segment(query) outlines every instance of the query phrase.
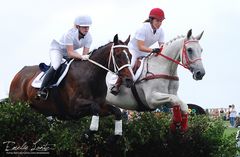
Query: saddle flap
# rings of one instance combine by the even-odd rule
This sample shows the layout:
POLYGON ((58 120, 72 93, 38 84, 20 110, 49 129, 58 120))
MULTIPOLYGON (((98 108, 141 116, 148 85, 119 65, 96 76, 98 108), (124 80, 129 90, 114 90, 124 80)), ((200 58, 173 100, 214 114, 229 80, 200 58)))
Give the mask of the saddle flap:
MULTIPOLYGON (((56 74, 52 81, 52 85, 50 86, 58 86, 66 75, 73 60, 73 58, 70 62, 66 62, 66 60, 63 61, 61 65, 58 69, 56 74)), ((48 70, 50 66, 49 66, 44 63, 40 63, 39 66, 40 70, 42 71, 33 81, 31 85, 36 88, 40 88, 43 80, 44 80, 45 74, 47 70, 48 70)))

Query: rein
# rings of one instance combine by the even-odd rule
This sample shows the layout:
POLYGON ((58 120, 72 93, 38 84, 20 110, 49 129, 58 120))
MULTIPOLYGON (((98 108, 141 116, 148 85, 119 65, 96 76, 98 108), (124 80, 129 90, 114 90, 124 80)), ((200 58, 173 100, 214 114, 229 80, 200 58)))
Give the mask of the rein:
POLYGON ((93 60, 88 58, 87 60, 92 63, 107 71, 117 75, 119 71, 120 71, 126 67, 130 67, 131 65, 129 63, 124 65, 123 66, 119 68, 115 60, 115 58, 113 52, 114 54, 114 48, 128 48, 128 46, 124 45, 115 45, 114 47, 114 44, 111 48, 111 50, 109 56, 108 64, 108 68, 107 68, 104 66, 93 60), (113 61, 114 71, 110 70, 110 62, 112 58, 113 61))
MULTIPOLYGON (((164 57, 164 58, 173 62, 189 70, 190 70, 190 64, 191 64, 199 60, 201 60, 201 58, 197 58, 193 60, 190 60, 187 54, 186 49, 186 44, 190 42, 198 42, 198 40, 187 40, 189 41, 184 41, 182 51, 182 63, 178 60, 172 59, 172 58, 165 55, 161 53, 163 48, 163 46, 161 46, 160 51, 160 52, 156 54, 163 57, 164 57), (185 60, 185 65, 183 61, 183 60, 185 60)), ((142 81, 161 78, 171 80, 179 81, 179 78, 177 76, 173 76, 164 74, 157 74, 147 75, 146 73, 146 77, 143 78, 139 80, 139 82, 142 81)))
POLYGON ((187 54, 186 49, 186 44, 190 42, 198 42, 198 40, 187 40, 189 41, 184 41, 183 45, 182 54, 182 61, 184 58, 186 63, 185 64, 180 62, 179 60, 175 60, 161 53, 161 51, 156 55, 159 55, 165 58, 166 59, 171 61, 177 64, 182 66, 183 67, 187 69, 190 69, 190 64, 191 64, 199 60, 201 60, 201 58, 198 58, 194 60, 190 60, 187 54))

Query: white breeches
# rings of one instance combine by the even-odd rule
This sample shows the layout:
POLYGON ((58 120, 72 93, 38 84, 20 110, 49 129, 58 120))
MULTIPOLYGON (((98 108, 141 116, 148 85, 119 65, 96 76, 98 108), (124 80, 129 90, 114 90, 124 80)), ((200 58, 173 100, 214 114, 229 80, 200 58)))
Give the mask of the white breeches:
POLYGON ((50 53, 51 66, 52 65, 55 71, 56 70, 59 68, 59 67, 61 63, 63 56, 59 50, 50 50, 49 54, 50 53))

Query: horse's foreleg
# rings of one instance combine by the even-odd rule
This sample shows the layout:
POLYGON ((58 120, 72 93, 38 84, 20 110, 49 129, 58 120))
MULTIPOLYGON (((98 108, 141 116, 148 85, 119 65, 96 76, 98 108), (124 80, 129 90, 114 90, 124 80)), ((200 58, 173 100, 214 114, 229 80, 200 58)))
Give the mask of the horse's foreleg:
POLYGON ((111 105, 109 105, 110 112, 115 115, 115 128, 114 135, 122 135, 122 114, 120 109, 111 105))
POLYGON ((180 127, 180 131, 183 132, 184 132, 187 130, 188 126, 188 108, 187 104, 183 103, 176 95, 168 94, 157 92, 153 92, 150 98, 148 99, 147 99, 150 104, 154 106, 155 104, 158 105, 159 105, 170 102, 173 106, 173 117, 171 125, 171 127, 170 127, 172 131, 176 131, 176 128, 180 127))
POLYGON ((100 109, 99 105, 93 102, 90 107, 90 112, 93 116, 92 115, 91 123, 89 129, 84 132, 82 138, 82 140, 85 140, 83 141, 87 140, 87 142, 91 141, 93 138, 94 133, 97 131, 98 131, 99 123, 99 113, 100 109))
POLYGON ((183 133, 187 131, 188 127, 188 113, 181 113, 180 106, 175 105, 174 107, 173 105, 173 117, 172 122, 170 127, 173 132, 175 132, 177 128, 179 129, 180 133, 183 133))
POLYGON ((147 101, 149 105, 149 107, 153 108, 157 108, 160 105, 162 105, 166 103, 171 103, 173 107, 174 106, 180 106, 181 111, 184 115, 185 114, 188 112, 188 108, 187 104, 186 104, 180 100, 178 96, 177 95, 169 94, 158 92, 152 92, 149 96, 145 97, 147 98, 147 101))
POLYGON ((186 132, 188 128, 188 113, 184 114, 182 114, 182 118, 181 127, 181 132, 186 132))
POLYGON ((108 149, 114 152, 115 148, 116 150, 117 143, 121 137, 122 135, 122 113, 120 109, 114 106, 110 105, 108 105, 108 109, 111 113, 115 115, 115 128, 114 135, 109 136, 107 140, 106 139, 107 143, 108 149))
POLYGON ((90 126, 90 131, 98 131, 99 123, 99 118, 100 106, 98 104, 94 103, 91 105, 91 110, 93 115, 92 118, 90 126))
POLYGON ((71 117, 75 117, 75 119, 91 115, 93 115, 91 121, 90 127, 84 132, 82 137, 84 141, 85 140, 88 140, 92 138, 94 133, 97 131, 98 131, 99 121, 99 113, 100 109, 99 105, 95 102, 90 100, 79 98, 78 98, 71 102, 72 105, 73 103, 71 110, 69 114, 71 114, 71 117))

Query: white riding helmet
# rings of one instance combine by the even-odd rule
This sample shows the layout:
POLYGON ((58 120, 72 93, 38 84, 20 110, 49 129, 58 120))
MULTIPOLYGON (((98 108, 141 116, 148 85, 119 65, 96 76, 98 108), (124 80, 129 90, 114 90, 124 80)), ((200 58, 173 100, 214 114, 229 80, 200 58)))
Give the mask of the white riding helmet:
POLYGON ((75 18, 74 23, 75 25, 84 26, 91 26, 92 22, 91 17, 86 15, 84 16, 79 16, 75 18))

